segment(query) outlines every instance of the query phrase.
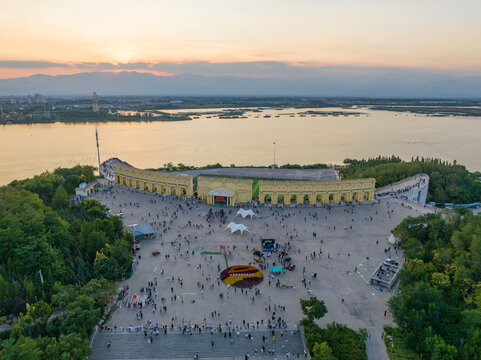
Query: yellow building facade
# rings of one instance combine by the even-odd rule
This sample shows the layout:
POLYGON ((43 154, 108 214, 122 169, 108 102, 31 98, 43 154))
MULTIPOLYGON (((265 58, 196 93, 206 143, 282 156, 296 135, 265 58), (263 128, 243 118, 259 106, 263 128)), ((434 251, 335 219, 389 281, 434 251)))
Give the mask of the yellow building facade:
POLYGON ((174 174, 157 171, 144 170, 118 164, 114 164, 114 179, 115 183, 142 190, 147 190, 151 192, 155 192, 160 194, 192 197, 194 193, 193 178, 192 176, 184 174, 174 174))
POLYGON ((375 178, 368 178, 364 179, 343 180, 327 181, 281 181, 259 180, 259 202, 262 204, 269 201, 273 204, 283 203, 288 204, 294 202, 298 204, 302 204, 306 201, 312 205, 317 203, 328 204, 332 203, 337 204, 342 201, 349 202, 357 201, 361 202, 365 200, 371 201, 374 200, 375 178))
POLYGON ((253 181, 250 179, 228 178, 218 177, 199 176, 197 179, 197 194, 198 198, 206 201, 210 205, 216 204, 218 200, 222 200, 228 206, 232 206, 238 203, 246 203, 252 201, 252 185, 253 181))
MULTIPOLYGON (((365 200, 374 201, 375 178, 360 179, 327 181, 293 181, 259 180, 259 199, 260 205, 269 202, 275 205, 280 203, 287 204, 295 203, 300 204, 308 203, 313 205, 319 202, 323 204, 337 204, 341 202, 361 202, 365 200)), ((118 164, 114 164, 114 175, 115 183, 142 190, 146 190, 160 194, 192 197, 194 193, 194 180, 192 175, 169 173, 158 171, 144 170, 118 164)), ((253 196, 252 190, 253 180, 242 178, 231 178, 208 176, 197 176, 197 194, 198 198, 205 201, 210 205, 220 204, 231 206, 241 203, 250 203, 253 196)))

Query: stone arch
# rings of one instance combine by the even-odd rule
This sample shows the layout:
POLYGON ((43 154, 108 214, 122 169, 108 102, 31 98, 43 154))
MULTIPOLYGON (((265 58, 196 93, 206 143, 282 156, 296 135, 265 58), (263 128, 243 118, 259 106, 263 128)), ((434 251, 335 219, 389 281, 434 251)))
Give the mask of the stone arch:
POLYGON ((365 191, 365 196, 366 200, 371 201, 373 200, 373 192, 371 191, 365 191))
POLYGON ((284 196, 285 195, 282 194, 278 195, 278 203, 284 202, 284 196))
POLYGON ((266 203, 270 203, 272 202, 272 198, 271 195, 267 194, 264 196, 264 202, 266 203))
POLYGON ((303 197, 303 204, 305 204, 309 203, 309 195, 307 194, 306 193, 303 197))
POLYGON ((297 196, 296 194, 292 194, 290 197, 290 199, 289 203, 296 202, 297 202, 297 196))

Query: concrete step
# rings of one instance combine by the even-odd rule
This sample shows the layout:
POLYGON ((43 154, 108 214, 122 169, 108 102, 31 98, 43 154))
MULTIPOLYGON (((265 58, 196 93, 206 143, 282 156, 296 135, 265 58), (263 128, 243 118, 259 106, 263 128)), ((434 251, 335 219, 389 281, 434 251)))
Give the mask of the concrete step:
POLYGON ((274 356, 268 353, 268 349, 272 348, 280 359, 285 358, 285 354, 289 351, 293 354, 300 354, 303 359, 304 349, 299 331, 296 335, 286 334, 281 338, 280 332, 276 333, 276 338, 273 342, 271 332, 267 331, 256 331, 251 333, 255 340, 249 340, 245 338, 245 333, 241 333, 239 339, 234 333, 232 345, 228 336, 224 339, 224 334, 197 334, 191 335, 173 334, 153 336, 153 343, 148 343, 147 339, 143 334, 133 333, 96 333, 92 343, 92 354, 88 360, 126 359, 130 360, 151 359, 193 359, 193 355, 197 352, 201 359, 215 358, 243 359, 248 352, 253 359, 255 355, 255 349, 258 348, 257 357, 261 358, 270 357, 274 356), (268 339, 264 344, 266 351, 261 353, 263 335, 268 339), (112 345, 107 348, 108 341, 112 345), (214 347, 210 342, 214 341, 214 347))

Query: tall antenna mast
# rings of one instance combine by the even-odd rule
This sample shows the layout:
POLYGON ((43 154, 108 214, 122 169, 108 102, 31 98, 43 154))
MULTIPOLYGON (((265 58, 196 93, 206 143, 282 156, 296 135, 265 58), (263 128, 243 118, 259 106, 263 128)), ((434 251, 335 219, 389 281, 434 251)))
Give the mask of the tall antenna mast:
POLYGON ((276 144, 277 143, 273 142, 274 148, 274 163, 272 164, 276 165, 276 144))
POLYGON ((93 92, 92 99, 92 111, 97 112, 99 111, 98 101, 98 97, 96 93, 97 92, 93 92))
POLYGON ((97 128, 95 129, 96 141, 96 142, 98 158, 98 162, 99 176, 100 174, 100 161, 99 148, 99 144, 97 128))

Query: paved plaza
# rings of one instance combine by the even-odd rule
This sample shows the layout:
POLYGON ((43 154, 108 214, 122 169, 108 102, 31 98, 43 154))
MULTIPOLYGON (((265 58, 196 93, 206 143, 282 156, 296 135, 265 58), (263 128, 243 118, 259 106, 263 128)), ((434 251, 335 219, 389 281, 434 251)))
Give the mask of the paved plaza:
MULTIPOLYGON (((275 325, 275 344, 268 335, 262 357, 285 359, 288 352, 294 355, 302 354, 299 344, 297 326, 302 316, 299 300, 314 296, 325 301, 329 313, 317 322, 322 326, 333 321, 346 324, 354 329, 365 328, 371 333, 366 345, 369 359, 388 359, 381 337, 382 326, 391 323, 386 303, 392 293, 378 290, 369 285, 369 278, 380 262, 389 257, 402 262, 402 253, 386 242, 391 230, 408 215, 417 216, 428 210, 420 206, 405 206, 400 200, 381 200, 380 203, 315 207, 311 206, 257 207, 257 217, 243 219, 235 215, 238 209, 207 206, 190 199, 176 199, 115 185, 112 190, 91 195, 110 208, 114 214, 122 212, 125 225, 151 223, 157 233, 157 238, 142 241, 135 273, 118 286, 129 286, 128 294, 118 305, 106 325, 109 329, 94 337, 92 358, 116 359, 120 348, 126 359, 134 359, 139 345, 171 348, 178 342, 178 357, 193 357, 192 347, 182 345, 178 336, 193 340, 201 348, 212 347, 210 337, 215 337, 214 351, 205 358, 216 357, 243 358, 247 352, 254 356, 252 347, 257 348, 259 357, 261 350, 259 346, 238 346, 246 341, 245 336, 250 333, 256 343, 263 332, 272 333, 268 325, 275 325), (201 255, 202 250, 218 252, 220 244, 226 246, 228 266, 254 263, 252 251, 261 247, 260 238, 274 238, 278 243, 287 247, 295 269, 273 277, 269 276, 269 266, 280 264, 276 253, 266 258, 263 282, 255 289, 237 289, 226 285, 218 280, 219 274, 226 266, 224 257, 217 255, 201 255), (245 224, 250 232, 232 234, 223 228, 231 221, 245 224), (219 216, 207 223, 209 208, 218 213, 222 208, 226 213, 225 224, 220 223, 219 216), (146 298, 150 288, 154 304, 146 304, 141 308, 128 306, 146 298), (293 341, 282 345, 280 332, 285 336, 293 336, 293 341), (275 355, 267 353, 269 346, 276 347, 275 355), (105 341, 110 341, 111 357, 106 349, 105 341), (152 335, 151 330, 156 326, 161 335, 152 335), (161 254, 153 256, 153 250, 158 250, 161 254)), ((139 359, 169 358, 173 353, 157 351, 154 357, 139 354, 139 359)))

